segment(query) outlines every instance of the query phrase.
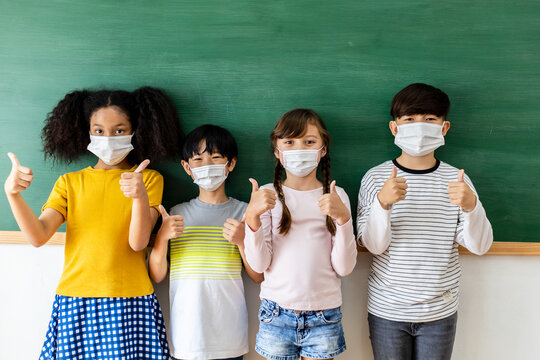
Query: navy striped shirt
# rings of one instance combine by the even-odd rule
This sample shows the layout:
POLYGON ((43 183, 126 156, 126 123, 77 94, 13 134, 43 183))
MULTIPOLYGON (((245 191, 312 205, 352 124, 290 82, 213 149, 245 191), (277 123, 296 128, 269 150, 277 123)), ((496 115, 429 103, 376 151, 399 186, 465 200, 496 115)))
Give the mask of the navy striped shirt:
POLYGON ((433 168, 425 170, 412 170, 402 167, 395 160, 386 162, 369 170, 362 180, 359 194, 357 228, 362 244, 375 254, 368 283, 368 312, 380 317, 396 321, 419 322, 438 320, 454 314, 457 310, 461 270, 458 254, 458 243, 479 255, 488 250, 492 242, 492 230, 476 192, 469 178, 465 175, 464 180, 477 197, 477 205, 473 211, 466 213, 459 207, 450 203, 447 190, 449 181, 457 181, 458 169, 438 160, 433 168), (406 198, 394 204, 390 210, 383 210, 376 196, 392 172, 393 165, 398 166, 397 177, 405 178, 408 186, 406 198))

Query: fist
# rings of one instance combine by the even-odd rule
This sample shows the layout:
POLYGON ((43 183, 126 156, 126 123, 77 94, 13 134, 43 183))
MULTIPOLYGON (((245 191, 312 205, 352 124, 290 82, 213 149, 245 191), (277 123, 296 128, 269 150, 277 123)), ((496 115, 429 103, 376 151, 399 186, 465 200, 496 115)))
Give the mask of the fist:
POLYGON ((382 207, 386 210, 390 209, 392 205, 404 199, 405 199, 408 187, 405 178, 397 178, 397 170, 396 166, 393 166, 391 174, 384 184, 382 188, 378 193, 377 197, 382 207))
POLYGON ((335 187, 336 182, 337 181, 333 180, 330 186, 330 193, 324 194, 318 199, 318 205, 320 209, 323 214, 329 216, 333 219, 337 221, 339 225, 342 225, 348 221, 351 217, 349 209, 345 205, 337 193, 335 187))
POLYGON ((463 211, 469 212, 473 210, 476 206, 476 197, 470 187, 465 183, 464 178, 464 171, 462 168, 458 173, 457 181, 448 183, 448 194, 451 204, 457 205, 463 209, 463 211))
POLYGON ((161 205, 159 205, 159 210, 162 216, 162 224, 158 232, 158 236, 168 239, 174 239, 179 237, 183 234, 184 226, 184 220, 182 216, 178 215, 173 215, 171 216, 167 213, 165 208, 161 205))
POLYGON ((261 215, 267 211, 273 209, 276 203, 276 195, 273 190, 265 189, 259 190, 258 184, 256 180, 250 178, 249 180, 252 184, 252 191, 250 201, 246 210, 246 216, 257 217, 261 215))
POLYGON ((142 171, 147 167, 150 162, 151 161, 147 159, 142 162, 141 163, 134 172, 126 172, 122 173, 120 182, 120 188, 126 197, 134 199, 138 199, 142 198, 147 194, 146 189, 144 185, 142 171))
POLYGON ((4 187, 6 194, 11 195, 15 195, 29 187, 33 179, 33 174, 31 169, 20 165, 16 155, 10 152, 8 155, 11 161, 12 167, 11 171, 5 182, 4 187))
POLYGON ((237 219, 228 218, 223 226, 223 237, 233 244, 237 245, 239 248, 243 248, 244 246, 245 226, 245 222, 236 220, 237 219))

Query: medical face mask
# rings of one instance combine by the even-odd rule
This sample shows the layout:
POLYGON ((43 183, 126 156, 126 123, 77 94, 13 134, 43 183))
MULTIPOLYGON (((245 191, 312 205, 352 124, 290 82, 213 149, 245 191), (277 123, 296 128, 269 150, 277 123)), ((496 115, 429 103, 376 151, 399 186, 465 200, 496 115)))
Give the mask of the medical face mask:
POLYGON ((87 148, 91 152, 103 161, 106 165, 116 165, 125 159, 125 158, 134 147, 132 146, 131 141, 133 134, 132 135, 120 136, 100 136, 90 135, 91 141, 87 148))
POLYGON ((298 177, 304 177, 311 173, 315 169, 317 168, 319 161, 319 152, 323 147, 319 148, 321 149, 315 150, 288 150, 282 151, 278 149, 283 155, 283 165, 286 170, 292 174, 298 177))
POLYGON ((405 124, 397 126, 397 133, 395 137, 395 144, 408 154, 414 156, 423 156, 433 151, 446 143, 442 134, 442 125, 426 123, 424 122, 417 122, 409 124, 405 124))
POLYGON ((188 164, 188 166, 191 171, 194 178, 194 183, 202 188, 207 191, 213 191, 220 187, 222 183, 227 179, 228 173, 226 169, 228 162, 225 164, 208 165, 195 168, 191 168, 188 164))

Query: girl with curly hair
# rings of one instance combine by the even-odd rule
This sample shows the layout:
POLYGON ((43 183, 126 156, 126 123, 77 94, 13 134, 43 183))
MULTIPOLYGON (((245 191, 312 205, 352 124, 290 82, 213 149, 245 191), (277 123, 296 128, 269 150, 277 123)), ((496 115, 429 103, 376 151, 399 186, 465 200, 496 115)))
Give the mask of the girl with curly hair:
POLYGON ((97 163, 82 170, 65 174, 59 177, 38 218, 20 195, 33 181, 32 170, 21 165, 13 153, 8 154, 12 162, 12 170, 5 183, 5 191, 15 218, 22 232, 32 245, 38 247, 46 243, 58 229, 66 221, 65 264, 56 292, 51 319, 40 359, 169 359, 167 340, 162 313, 146 269, 146 249, 153 228, 158 218, 163 188, 163 178, 156 170, 145 169, 149 162, 178 157, 180 152, 182 136, 176 111, 170 99, 159 89, 144 87, 132 92, 118 90, 74 91, 66 95, 48 115, 42 134, 45 156, 69 163, 89 150, 98 157, 97 163))

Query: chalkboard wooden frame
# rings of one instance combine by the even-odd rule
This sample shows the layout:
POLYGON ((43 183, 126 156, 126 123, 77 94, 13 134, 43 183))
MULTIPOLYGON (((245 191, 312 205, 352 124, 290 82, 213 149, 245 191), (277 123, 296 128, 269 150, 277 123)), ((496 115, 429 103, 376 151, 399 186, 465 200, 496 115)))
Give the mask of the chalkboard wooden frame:
MULTIPOLYGON (((494 242, 490 249, 485 255, 504 255, 527 256, 540 256, 540 243, 512 242, 494 242)), ((0 244, 28 244, 28 242, 20 231, 0 231, 0 244)), ((64 245, 65 241, 65 232, 56 232, 46 245, 64 245)), ((459 251, 460 254, 469 255, 474 255, 466 249, 460 246, 459 251)), ((358 247, 358 251, 367 252, 366 248, 358 247)))

